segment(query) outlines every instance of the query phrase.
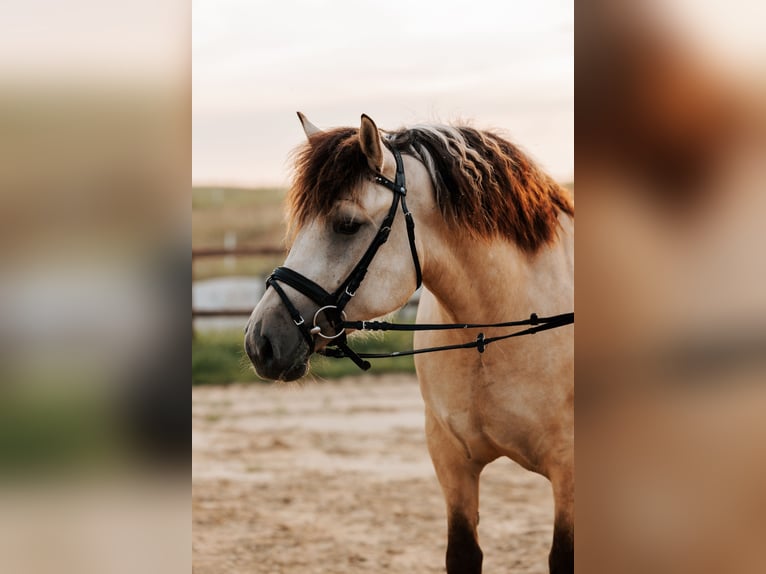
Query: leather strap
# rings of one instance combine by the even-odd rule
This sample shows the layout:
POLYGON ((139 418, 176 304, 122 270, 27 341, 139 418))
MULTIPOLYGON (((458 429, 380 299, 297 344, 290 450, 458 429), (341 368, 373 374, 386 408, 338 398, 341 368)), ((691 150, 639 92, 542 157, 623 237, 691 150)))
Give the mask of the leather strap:
POLYGON ((314 340, 309 328, 305 320, 276 280, 272 279, 273 273, 267 280, 267 285, 271 286, 276 291, 289 313, 293 321, 300 331, 307 343, 311 352, 314 350, 314 340))
POLYGON ((278 267, 272 273, 268 279, 267 284, 273 286, 275 282, 281 282, 287 284, 308 297, 320 306, 334 304, 335 299, 333 295, 329 293, 316 283, 299 273, 287 267, 278 267))
MULTIPOLYGON (((504 335, 488 338, 484 337, 484 333, 480 333, 475 340, 459 344, 425 348, 389 353, 363 353, 355 354, 358 359, 370 359, 398 357, 452 350, 476 348, 482 354, 489 344, 499 341, 520 336, 529 335, 574 323, 574 313, 565 313, 554 317, 534 319, 534 324, 530 320, 512 323, 519 324, 530 324, 535 325, 527 329, 504 335)), ((447 325, 398 325, 409 329, 389 329, 393 330, 429 330, 466 328, 455 324, 447 325), (412 328, 414 327, 427 327, 424 329, 412 328)), ((317 353, 334 358, 347 358, 342 349, 325 348, 317 353)), ((485 326, 501 326, 505 324, 489 324, 485 326)))
POLYGON ((557 326, 574 323, 574 313, 570 312, 547 317, 540 317, 534 312, 529 319, 489 324, 485 323, 424 324, 401 324, 382 321, 343 321, 343 327, 356 330, 379 331, 422 331, 453 330, 477 328, 497 328, 529 325, 534 326, 542 324, 556 323, 557 326))
POLYGON ((396 173, 394 182, 379 174, 375 176, 375 182, 388 188, 394 194, 391 206, 376 235, 359 261, 334 293, 330 293, 318 284, 299 273, 286 267, 277 267, 265 282, 275 290, 313 353, 315 345, 314 337, 308 324, 282 288, 280 282, 290 286, 323 308, 327 307, 327 318, 339 334, 327 347, 318 352, 322 355, 339 358, 349 358, 364 371, 372 366, 364 359, 414 355, 449 350, 475 348, 482 354, 489 344, 506 339, 535 333, 574 323, 574 312, 541 318, 533 313, 528 320, 488 324, 422 324, 406 325, 375 321, 342 321, 342 312, 363 281, 370 265, 381 246, 387 241, 400 204, 405 220, 412 258, 416 273, 417 288, 422 285, 422 272, 415 242, 415 226, 413 217, 406 204, 406 190, 404 168, 400 152, 386 143, 393 154, 396 162, 396 173), (528 329, 487 339, 481 332, 475 340, 460 344, 390 353, 356 353, 347 344, 345 329, 373 330, 414 331, 518 326, 531 325, 528 329))

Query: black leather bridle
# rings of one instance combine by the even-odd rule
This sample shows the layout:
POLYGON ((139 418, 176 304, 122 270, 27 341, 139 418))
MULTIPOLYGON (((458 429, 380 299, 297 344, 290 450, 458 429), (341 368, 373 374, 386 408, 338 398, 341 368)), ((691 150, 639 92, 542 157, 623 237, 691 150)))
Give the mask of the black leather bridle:
POLYGON ((336 358, 350 358, 360 369, 367 370, 371 365, 365 358, 384 358, 458 349, 475 348, 482 354, 488 344, 501 340, 534 333, 574 323, 574 313, 566 313, 549 317, 539 317, 534 313, 526 320, 489 324, 424 324, 406 325, 375 321, 345 321, 344 308, 355 294, 367 274, 369 266, 380 248, 387 241, 400 204, 405 219, 411 253, 415 269, 417 288, 422 284, 422 273, 415 243, 415 223, 405 201, 406 191, 404 168, 400 152, 393 147, 389 147, 396 161, 396 174, 393 182, 381 174, 375 174, 374 181, 386 187, 393 192, 392 204, 371 243, 360 260, 336 290, 330 293, 313 281, 293 270, 284 266, 276 268, 265 282, 276 291, 309 347, 310 355, 315 349, 315 335, 333 341, 317 353, 336 358), (529 325, 528 329, 487 339, 481 332, 475 340, 460 344, 390 353, 356 353, 347 344, 346 329, 410 331, 522 326, 529 325), (285 292, 280 283, 288 285, 307 297, 319 306, 313 317, 312 326, 309 325, 285 292), (318 322, 323 313, 335 333, 325 334, 318 322))
MULTIPOLYGON (((415 243, 414 220, 406 204, 406 190, 404 169, 400 151, 390 147, 396 162, 396 172, 394 182, 377 173, 373 181, 386 187, 394 193, 392 203, 375 236, 360 260, 334 293, 330 293, 313 281, 301 274, 284 266, 276 268, 265 282, 276 291, 308 345, 311 353, 315 350, 314 334, 333 341, 330 345, 336 347, 345 357, 351 358, 361 369, 368 370, 371 364, 363 359, 347 346, 345 328, 345 317, 344 308, 355 294, 367 274, 368 268, 381 246, 386 243, 400 205, 405 218, 411 253, 416 273, 417 289, 422 284, 422 273, 415 243), (282 288, 280 282, 292 287, 320 306, 314 315, 311 328, 282 288), (324 335, 318 321, 323 312, 336 333, 324 335)), ((324 354, 335 356, 332 352, 324 354)))

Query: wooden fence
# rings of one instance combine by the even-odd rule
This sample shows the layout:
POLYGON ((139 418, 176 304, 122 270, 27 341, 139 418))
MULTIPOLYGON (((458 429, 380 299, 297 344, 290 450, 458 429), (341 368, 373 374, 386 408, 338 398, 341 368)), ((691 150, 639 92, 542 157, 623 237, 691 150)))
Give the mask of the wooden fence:
MULTIPOLYGON (((249 247, 227 248, 197 248, 192 250, 192 267, 196 258, 203 258, 236 256, 263 256, 284 255, 286 250, 282 247, 249 247)), ((195 309, 192 305, 192 319, 199 317, 230 317, 249 316, 252 312, 253 308, 243 309, 195 309)))

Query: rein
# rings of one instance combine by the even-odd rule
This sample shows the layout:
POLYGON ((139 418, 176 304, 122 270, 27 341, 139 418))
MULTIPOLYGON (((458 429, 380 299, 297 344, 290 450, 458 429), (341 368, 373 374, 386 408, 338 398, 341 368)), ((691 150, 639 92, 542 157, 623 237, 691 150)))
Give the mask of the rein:
POLYGON ((390 208, 371 243, 360 260, 334 293, 330 293, 313 281, 301 274, 284 266, 276 268, 266 281, 267 287, 273 287, 309 346, 310 354, 315 350, 315 335, 333 341, 317 353, 334 358, 350 358, 361 370, 368 370, 372 366, 366 358, 386 358, 460 349, 475 348, 482 354, 489 344, 509 338, 532 334, 574 323, 574 312, 540 318, 534 313, 526 320, 489 324, 399 324, 380 321, 346 321, 344 308, 355 294, 365 277, 369 266, 380 248, 387 240, 400 205, 405 219, 411 254, 416 273, 417 289, 422 285, 422 273, 415 243, 414 221, 405 201, 406 192, 404 168, 400 152, 390 146, 396 162, 396 174, 393 182, 381 174, 377 174, 374 181, 388 188, 393 194, 393 200, 390 208), (389 353, 357 353, 348 346, 346 330, 414 331, 523 326, 527 325, 531 328, 504 335, 487 338, 480 332, 475 340, 460 344, 389 353), (319 305, 319 309, 315 312, 311 328, 281 286, 280 282, 289 285, 319 305), (334 334, 324 334, 317 321, 323 313, 334 330, 334 334))
MULTIPOLYGON (((449 350, 476 348, 479 353, 483 353, 489 344, 502 340, 519 336, 528 335, 574 323, 574 313, 567 313, 541 318, 533 313, 528 320, 515 321, 490 324, 402 324, 374 321, 343 321, 344 328, 374 331, 426 331, 515 326, 532 325, 528 329, 500 336, 487 338, 480 332, 475 340, 461 344, 415 349, 407 351, 388 353, 361 353, 356 356, 363 358, 385 358, 414 355, 449 350)), ((327 356, 337 358, 346 358, 341 349, 326 348, 318 353, 327 356)))

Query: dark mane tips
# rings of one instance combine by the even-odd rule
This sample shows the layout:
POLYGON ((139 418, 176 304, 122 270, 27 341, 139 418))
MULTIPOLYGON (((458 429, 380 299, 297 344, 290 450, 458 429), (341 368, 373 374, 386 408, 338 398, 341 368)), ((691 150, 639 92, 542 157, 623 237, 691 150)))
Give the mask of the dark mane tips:
POLYGON ((301 226, 311 218, 325 216, 329 214, 338 198, 345 193, 352 192, 356 189, 358 184, 369 171, 368 162, 361 149, 357 128, 339 128, 317 133, 311 136, 310 140, 297 149, 295 155, 295 166, 293 182, 287 196, 288 219, 291 225, 301 226))
MULTIPOLYGON (((477 239, 488 241, 498 238, 510 239, 523 250, 532 254, 555 238, 561 212, 574 217, 574 207, 570 193, 546 174, 521 150, 498 134, 463 126, 423 125, 388 133, 388 141, 403 153, 412 155, 424 164, 432 180, 436 200, 445 220, 477 239)), ((311 219, 328 215, 339 198, 346 193, 353 193, 370 169, 360 143, 358 128, 340 128, 315 134, 296 152, 294 181, 288 194, 288 214, 290 225, 299 227, 311 219)))
POLYGON ((537 166, 530 158, 514 145, 497 134, 464 126, 434 126, 426 125, 391 134, 392 142, 404 152, 410 152, 424 163, 431 176, 440 210, 446 219, 477 239, 490 240, 500 237, 512 240, 523 250, 532 253, 545 244, 554 240, 560 211, 573 217, 574 207, 570 194, 537 166))

